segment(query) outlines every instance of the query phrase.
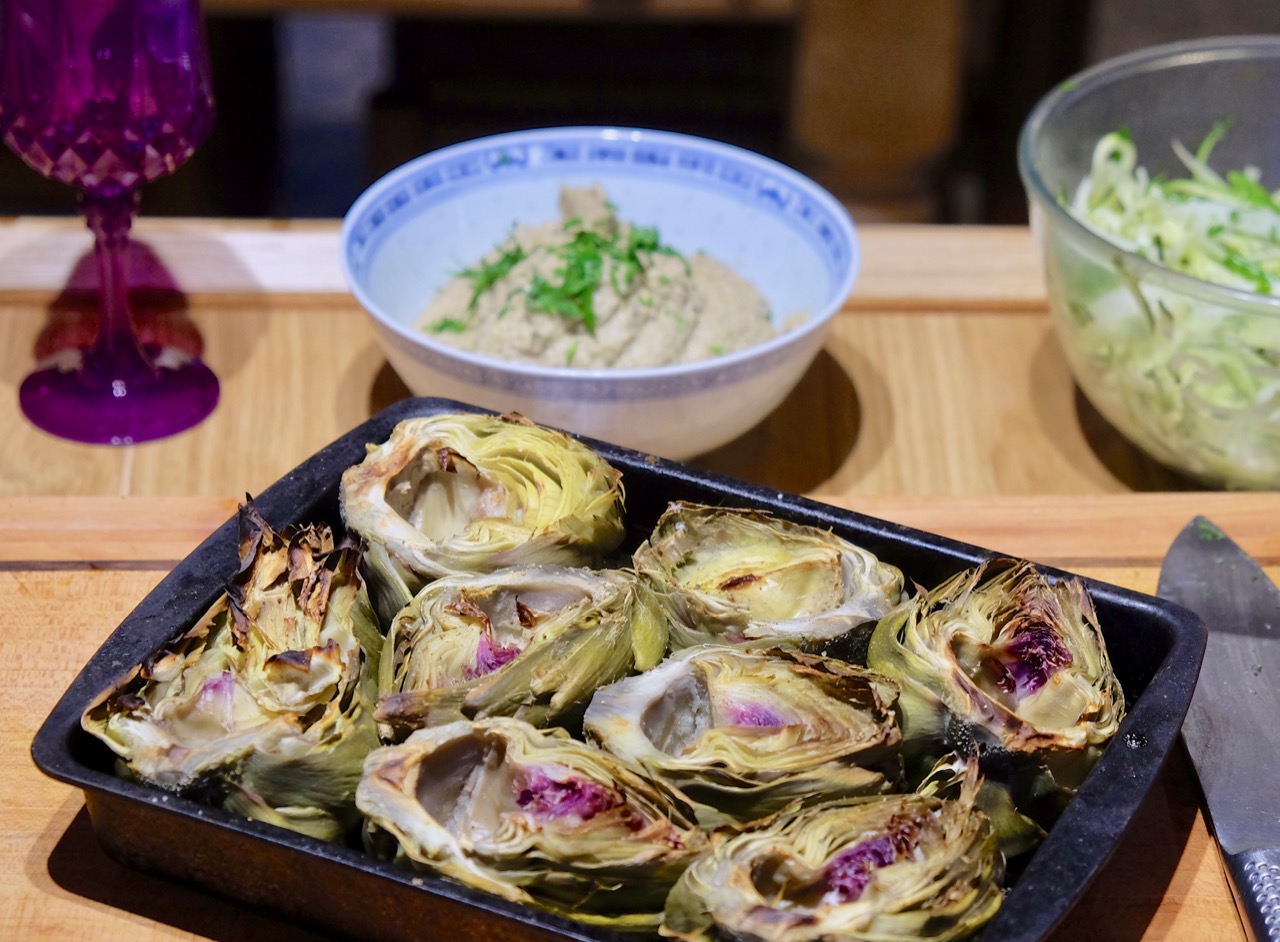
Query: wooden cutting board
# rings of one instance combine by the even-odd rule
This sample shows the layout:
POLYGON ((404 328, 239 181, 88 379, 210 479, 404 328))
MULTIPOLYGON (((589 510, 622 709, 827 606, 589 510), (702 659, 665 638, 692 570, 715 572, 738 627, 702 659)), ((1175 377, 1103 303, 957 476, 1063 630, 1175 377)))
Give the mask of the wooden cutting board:
MULTIPOLYGON (((31 738, 82 664, 165 572, 235 511, 235 501, 215 498, 0 498, 0 667, 9 705, 0 721, 0 864, 0 906, 6 938, 145 940, 260 938, 299 940, 319 938, 275 919, 122 867, 105 857, 96 845, 77 791, 41 776, 28 757, 31 738)), ((1180 528, 1196 513, 1205 513, 1280 579, 1280 495, 1215 493, 1013 498, 867 498, 828 494, 831 503, 1149 592, 1154 589, 1161 557, 1180 528)), ((1217 854, 1199 809, 1199 790, 1179 749, 1149 798, 1116 857, 1055 937, 1055 942, 1076 939, 1185 942, 1245 939, 1217 854)))

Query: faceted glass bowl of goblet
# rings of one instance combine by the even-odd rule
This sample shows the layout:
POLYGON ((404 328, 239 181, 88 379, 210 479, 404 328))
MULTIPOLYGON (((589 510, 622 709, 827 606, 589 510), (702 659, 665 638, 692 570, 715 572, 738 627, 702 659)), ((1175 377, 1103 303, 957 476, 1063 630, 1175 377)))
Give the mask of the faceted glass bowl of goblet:
POLYGON ((215 115, 209 61, 198 0, 4 0, 0 37, 0 132, 6 145, 38 173, 76 188, 82 213, 94 235, 100 286, 100 306, 96 339, 91 346, 64 352, 54 363, 38 364, 19 389, 21 408, 34 424, 52 434, 81 442, 126 444, 168 437, 201 422, 219 402, 219 382, 211 370, 188 350, 140 343, 127 307, 123 261, 140 185, 176 170, 208 136, 215 115))

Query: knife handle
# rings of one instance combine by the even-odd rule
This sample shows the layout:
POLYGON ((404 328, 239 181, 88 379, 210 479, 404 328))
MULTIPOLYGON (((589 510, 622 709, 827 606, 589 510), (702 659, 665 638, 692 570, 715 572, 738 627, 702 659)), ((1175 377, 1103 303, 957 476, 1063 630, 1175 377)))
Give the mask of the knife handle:
POLYGON ((1265 847, 1232 854, 1223 854, 1241 913, 1244 918, 1246 931, 1255 942, 1280 942, 1280 847, 1265 847))

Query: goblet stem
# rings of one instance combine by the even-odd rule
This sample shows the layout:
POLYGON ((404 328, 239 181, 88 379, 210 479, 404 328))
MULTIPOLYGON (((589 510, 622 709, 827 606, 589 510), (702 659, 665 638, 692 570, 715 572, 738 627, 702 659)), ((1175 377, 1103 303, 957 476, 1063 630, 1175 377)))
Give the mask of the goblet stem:
POLYGON ((124 191, 113 198, 84 196, 81 209, 95 238, 95 253, 99 277, 100 298, 98 333, 92 352, 82 365, 86 381, 95 384, 104 383, 114 386, 142 375, 143 371, 154 372, 154 366, 141 349, 129 312, 123 266, 133 216, 138 202, 136 191, 124 191))
POLYGON ((216 377, 201 360, 170 346, 153 351, 140 344, 129 313, 123 262, 137 199, 133 191, 125 190, 107 197, 86 194, 81 203, 87 222, 93 232, 100 279, 100 310, 97 336, 93 345, 79 352, 79 362, 73 370, 63 363, 37 370, 25 379, 18 393, 23 412, 37 426, 53 434, 76 441, 109 444, 132 444, 163 438, 188 429, 206 417, 216 406, 221 391, 216 377))

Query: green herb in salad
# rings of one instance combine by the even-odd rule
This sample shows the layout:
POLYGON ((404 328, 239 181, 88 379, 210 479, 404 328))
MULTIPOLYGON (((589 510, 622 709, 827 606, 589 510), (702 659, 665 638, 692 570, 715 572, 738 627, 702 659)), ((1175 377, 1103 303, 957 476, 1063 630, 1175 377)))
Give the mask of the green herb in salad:
POLYGON ((1090 171, 1065 207, 1083 223, 1117 245, 1177 271, 1220 285, 1274 295, 1280 278, 1280 195, 1265 188, 1258 167, 1249 166, 1220 174, 1209 165, 1211 153, 1228 129, 1226 122, 1217 123, 1193 153, 1175 140, 1170 146, 1188 172, 1186 177, 1153 176, 1138 161, 1137 149, 1128 130, 1121 129, 1101 137, 1094 150, 1090 171))

